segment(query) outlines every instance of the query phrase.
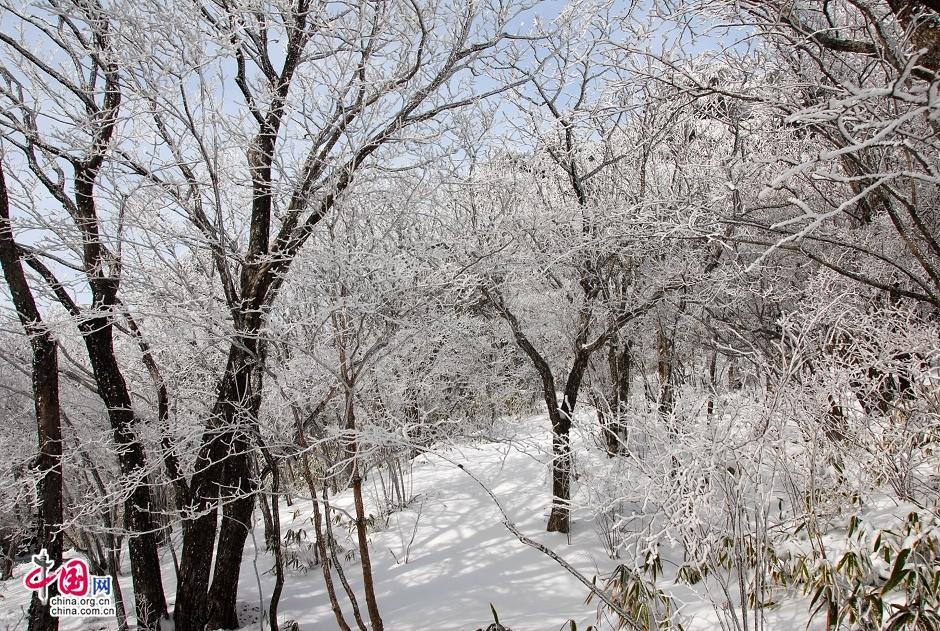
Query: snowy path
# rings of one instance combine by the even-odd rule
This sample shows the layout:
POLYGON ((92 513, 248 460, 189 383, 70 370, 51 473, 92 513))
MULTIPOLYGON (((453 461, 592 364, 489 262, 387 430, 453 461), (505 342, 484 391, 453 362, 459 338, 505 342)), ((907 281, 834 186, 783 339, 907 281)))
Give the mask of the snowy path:
MULTIPOLYGON (((460 462, 491 488, 523 532, 557 551, 588 577, 598 574, 594 559, 607 560, 589 524, 578 524, 576 513, 572 546, 563 536, 545 533, 549 495, 545 447, 549 442, 545 418, 537 417, 518 425, 514 444, 524 443, 535 456, 503 443, 487 443, 446 452, 444 456, 420 455, 413 468, 413 492, 419 499, 409 509, 391 516, 388 527, 371 534, 371 547, 379 606, 388 631, 472 631, 491 622, 490 602, 496 607, 501 621, 516 631, 544 631, 561 628, 572 617, 581 629, 596 622, 596 607, 583 604, 588 590, 552 560, 517 541, 501 524, 499 511, 483 490, 453 463, 460 462), (395 562, 403 557, 403 541, 410 540, 419 505, 422 510, 407 564, 395 562)), ((319 566, 305 573, 289 570, 278 613, 281 624, 294 619, 303 631, 329 631, 337 628, 326 594, 319 566)), ((260 511, 256 511, 254 540, 249 536, 240 577, 239 602, 247 609, 257 609, 261 603, 254 562, 259 569, 265 610, 273 583, 272 560, 264 551, 260 511), (263 547, 256 557, 255 542, 263 547)), ((25 621, 16 626, 29 602, 19 580, 26 566, 21 566, 13 580, 0 584, 0 629, 25 629, 25 621)), ((281 503, 282 532, 304 528, 313 541, 310 500, 295 500, 291 508, 281 503)), ((114 628, 113 620, 62 620, 62 631, 114 628)), ((357 593, 363 613, 365 608, 356 561, 345 563, 347 575, 357 593)), ((165 589, 171 601, 176 587, 171 558, 164 554, 165 589)), ((335 505, 352 510, 349 493, 335 497, 335 505)), ((340 599, 349 620, 353 624, 350 606, 340 590, 340 599)), ((244 628, 258 629, 257 617, 244 628)), ((121 581, 129 595, 130 576, 121 581)), ((133 613, 133 603, 127 603, 128 612, 133 613)), ((337 538, 345 533, 338 527, 337 538)))
MULTIPOLYGON (((414 491, 421 499, 409 510, 392 516, 389 527, 371 537, 378 600, 387 628, 398 631, 435 629, 469 631, 492 622, 488 603, 495 605, 501 621, 517 631, 559 629, 567 619, 574 617, 580 629, 595 621, 595 607, 583 604, 588 590, 549 558, 517 541, 502 525, 497 507, 469 476, 439 456, 419 456, 414 466, 414 491), (410 539, 417 508, 424 501, 408 564, 396 564, 395 557, 402 558, 402 540, 410 539)), ((549 489, 546 464, 505 444, 492 443, 446 453, 446 457, 465 466, 493 490, 522 531, 556 550, 589 577, 597 573, 592 557, 605 558, 589 526, 574 531, 574 545, 568 546, 565 537, 543 533, 547 514, 549 489)), ((282 619, 298 619, 303 629, 332 629, 336 626, 318 573, 294 578, 282 599, 282 619)), ((283 511, 285 529, 291 527, 290 512, 283 511)), ((242 578, 246 598, 251 587, 242 578)), ((338 503, 350 509, 348 501, 338 503)))

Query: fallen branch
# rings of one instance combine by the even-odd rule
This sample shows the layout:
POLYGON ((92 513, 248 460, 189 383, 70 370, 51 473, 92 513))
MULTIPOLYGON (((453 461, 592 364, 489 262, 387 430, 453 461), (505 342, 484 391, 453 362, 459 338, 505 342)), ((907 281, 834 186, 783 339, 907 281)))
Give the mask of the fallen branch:
POLYGON ((503 518, 502 523, 520 542, 535 549, 551 558, 577 579, 614 611, 635 631, 645 631, 645 629, 632 619, 626 610, 615 602, 609 595, 572 566, 564 559, 551 549, 521 533, 509 516, 496 496, 487 486, 461 464, 451 461, 445 457, 440 457, 454 464, 478 484, 491 498, 501 513, 503 518))

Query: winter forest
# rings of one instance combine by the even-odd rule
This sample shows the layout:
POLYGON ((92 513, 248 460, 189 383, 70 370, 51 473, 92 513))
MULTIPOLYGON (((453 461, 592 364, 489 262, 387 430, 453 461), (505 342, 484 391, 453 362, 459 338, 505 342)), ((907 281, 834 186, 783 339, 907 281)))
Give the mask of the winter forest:
POLYGON ((940 620, 940 1, 927 0, 0 0, 0 628, 6 631, 257 629, 263 631, 935 630, 940 620))

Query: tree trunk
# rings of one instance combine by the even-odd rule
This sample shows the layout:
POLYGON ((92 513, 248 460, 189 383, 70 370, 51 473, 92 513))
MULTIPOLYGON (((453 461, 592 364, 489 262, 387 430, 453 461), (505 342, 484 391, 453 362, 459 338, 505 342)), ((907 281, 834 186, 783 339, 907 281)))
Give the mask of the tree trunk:
MULTIPOLYGON (((245 404, 238 407, 234 416, 238 421, 235 425, 236 437, 228 464, 225 488, 236 488, 234 501, 225 503, 216 551, 216 557, 209 597, 210 630, 214 616, 218 616, 220 628, 237 628, 237 599, 240 567, 245 545, 251 525, 257 488, 252 471, 252 436, 256 437, 262 447, 257 421, 261 403, 263 368, 266 349, 263 340, 258 340, 248 348, 254 352, 247 360, 247 387, 237 399, 245 404)), ((260 328, 260 322, 256 320, 252 323, 256 331, 260 328)))
POLYGON ((271 508, 267 499, 263 493, 259 497, 259 502, 261 510, 264 527, 264 538, 266 550, 271 551, 274 545, 274 526, 271 508))
POLYGON ((707 416, 711 417, 714 412, 715 397, 717 396, 717 384, 716 377, 717 357, 718 353, 717 348, 711 351, 708 363, 708 382, 709 392, 707 402, 707 416))
POLYGON ((354 619, 358 627, 359 631, 367 631, 367 628, 362 618, 357 598, 345 575, 341 561, 338 557, 336 550, 336 540, 333 533, 332 522, 332 509, 329 500, 327 485, 323 485, 321 497, 322 497, 324 512, 324 521, 326 534, 327 546, 335 570, 342 586, 350 602, 354 619))
POLYGON ((273 545, 273 551, 275 559, 275 583, 270 600, 269 611, 269 620, 271 631, 278 631, 277 616, 278 606, 284 583, 284 563, 281 549, 280 522, 278 499, 278 494, 280 489, 278 468, 272 461, 272 514, 274 530, 273 545))
POLYGON ((367 527, 362 494, 362 479, 357 467, 352 482, 352 486, 355 504, 357 537, 360 554, 367 608, 373 631, 381 631, 385 628, 378 609, 374 588, 373 576, 366 529, 367 527))
POLYGON ((639 307, 621 315, 593 344, 588 344, 591 326, 591 313, 590 306, 597 295, 596 284, 589 273, 585 273, 581 283, 585 293, 585 304, 582 308, 580 316, 581 325, 575 340, 573 361, 564 386, 563 397, 560 406, 555 388, 555 381, 551 366, 532 344, 523 331, 518 320, 506 306, 496 288, 484 287, 483 294, 509 325, 517 344, 531 360, 542 381, 543 396, 552 425, 553 437, 552 482, 553 494, 551 511, 547 527, 547 531, 568 533, 570 526, 570 495, 572 463, 570 441, 571 416, 575 409, 580 387, 592 353, 610 340, 622 326, 650 309, 661 295, 639 307))
MULTIPOLYGON (((322 527, 322 517, 320 512, 315 482, 306 451, 301 454, 303 472, 313 504, 314 524, 321 567, 330 604, 340 631, 351 631, 349 626, 343 614, 337 598, 330 570, 330 557, 326 548, 327 543, 322 527)), ((303 441, 302 448, 307 449, 306 441, 301 435, 299 439, 303 441)))
POLYGON ((249 531, 254 504, 254 493, 246 493, 236 499, 228 502, 223 506, 221 522, 216 550, 215 566, 213 570, 213 578, 208 594, 208 621, 205 629, 235 629, 239 627, 237 612, 237 590, 244 547, 249 531))
MULTIPOLYGON (((553 435, 552 486, 552 507, 546 531, 569 534, 570 530, 570 496, 572 469, 572 456, 570 442, 570 432, 572 419, 583 378, 591 355, 590 351, 581 350, 581 340, 575 345, 579 349, 575 354, 572 366, 567 376, 561 405, 549 406, 549 417, 552 423, 553 435)), ((546 401, 551 400, 557 402, 555 394, 546 392, 546 401)), ((547 387, 553 380, 546 383, 543 378, 543 389, 547 387)))
MULTIPOLYGON (((49 332, 31 338, 33 353, 32 376, 39 445, 38 469, 41 473, 39 485, 40 506, 38 520, 38 540, 58 567, 62 560, 62 534, 60 530, 63 516, 62 499, 62 441, 59 410, 57 353, 57 345, 49 332)), ((34 593, 29 606, 29 631, 54 631, 58 629, 58 618, 51 617, 49 607, 39 601, 38 596, 34 593)), ((50 590, 50 597, 54 592, 50 590)))
POLYGON ((207 428, 204 442, 196 461, 196 470, 190 486, 190 509, 193 515, 184 525, 183 547, 181 557, 174 620, 177 631, 204 631, 209 618, 208 594, 213 555, 210 551, 215 548, 218 511, 216 503, 220 486, 225 480, 223 469, 227 455, 231 453, 234 437, 228 427, 224 429, 217 427, 214 431, 207 428))
POLYGON ((233 496, 225 501, 223 506, 211 585, 208 594, 208 618, 207 629, 234 629, 239 627, 237 612, 237 596, 241 562, 245 543, 249 533, 254 505, 255 491, 250 472, 250 460, 244 440, 236 440, 234 450, 237 455, 230 458, 227 483, 236 487, 233 496))
POLYGON ((351 435, 346 451, 347 455, 351 462, 352 486, 355 506, 357 538, 360 555, 360 562, 362 569, 365 595, 372 631, 383 631, 384 627, 378 607, 374 589, 373 575, 367 537, 367 527, 362 492, 362 479, 359 466, 358 447, 358 440, 355 435, 356 427, 353 394, 355 385, 347 382, 345 413, 346 418, 345 428, 351 435))
POLYGON ((607 451, 608 457, 613 457, 620 453, 623 447, 623 430, 622 421, 629 398, 632 364, 631 352, 632 343, 628 342, 621 345, 615 339, 608 348, 608 363, 609 375, 612 383, 610 395, 608 401, 609 412, 602 420, 602 432, 607 451))
MULTIPOLYGON (((41 473, 39 486, 40 508, 38 523, 39 540, 57 566, 62 562, 62 535, 60 531, 63 513, 62 502, 62 441, 59 410, 57 353, 57 344, 47 332, 31 340, 33 349, 32 378, 39 443, 38 467, 41 473)), ((58 618, 51 617, 49 607, 42 604, 34 592, 29 609, 29 631, 49 631, 58 629, 58 618)))
MULTIPOLYGON (((62 461, 62 444, 57 357, 58 345, 52 334, 44 325, 26 278, 15 242, 10 219, 9 200, 2 164, 0 160, 0 263, 15 308, 31 346, 32 354, 31 378, 37 427, 39 453, 36 464, 40 476, 38 485, 39 509, 37 520, 37 539, 57 567, 62 561, 63 480, 62 461)), ((34 592, 30 603, 28 631, 54 631, 58 629, 58 618, 51 617, 49 609, 34 592)))
MULTIPOLYGON (((217 510, 214 506, 207 508, 196 505, 191 508, 199 512, 199 516, 184 525, 184 542, 180 560, 179 577, 174 614, 176 631, 200 631, 204 629, 207 616, 208 584, 212 561, 212 554, 207 552, 213 549, 217 522, 217 510)), ((194 497, 199 498, 199 489, 194 485, 192 489, 194 497)))
MULTIPOLYGON (((143 446, 133 433, 136 420, 127 386, 115 356, 110 318, 97 317, 85 321, 80 325, 100 396, 108 409, 108 414, 119 451, 118 458, 122 475, 134 484, 131 495, 125 500, 125 523, 129 533, 128 543, 138 622, 144 629, 159 629, 159 619, 165 616, 167 611, 163 589, 157 538, 157 528, 151 516, 151 494, 146 475, 147 461, 143 446)), ((113 301, 103 300, 105 304, 113 301)))
POLYGON ((549 415, 552 423, 553 433, 553 457, 551 470, 552 474, 552 507, 547 526, 547 532, 558 532, 566 534, 570 532, 570 500, 571 460, 570 437, 570 418, 567 412, 558 409, 554 414, 549 415))
MULTIPOLYGON (((207 422, 189 491, 190 509, 196 517, 184 524, 183 547, 174 619, 177 631, 203 631, 210 618, 230 622, 236 618, 235 605, 238 583, 238 571, 253 507, 253 498, 244 497, 254 493, 251 480, 246 435, 253 430, 260 401, 254 394, 251 374, 260 360, 256 359, 259 345, 256 334, 243 336, 231 346, 225 374, 220 382, 216 402, 207 422), (223 510, 223 518, 216 547, 217 502, 224 487, 241 489, 240 499, 236 500, 231 497, 223 510), (206 552, 216 548, 215 571, 212 576, 213 599, 210 604, 209 591, 212 555, 206 552)), ((260 324, 254 320, 251 324, 256 330, 260 324)))
POLYGON ((659 397, 658 408, 661 416, 668 417, 673 414, 675 406, 674 350, 674 340, 660 327, 657 333, 657 353, 658 357, 657 368, 659 379, 659 397))

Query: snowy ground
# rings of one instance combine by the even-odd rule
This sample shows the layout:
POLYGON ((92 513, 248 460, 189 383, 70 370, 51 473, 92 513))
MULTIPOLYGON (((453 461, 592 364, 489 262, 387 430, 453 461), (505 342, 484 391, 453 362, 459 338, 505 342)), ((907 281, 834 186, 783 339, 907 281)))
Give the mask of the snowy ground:
MULTIPOLYGON (((500 432, 502 440, 485 440, 441 453, 420 455, 414 462, 412 492, 416 498, 405 511, 394 513, 371 534, 371 547, 378 600, 386 628, 392 631, 472 631, 491 622, 490 603, 497 609, 501 622, 516 631, 542 631, 567 629, 566 622, 573 618, 579 628, 612 629, 608 620, 598 621, 596 606, 583 603, 589 591, 553 560, 516 540, 501 522, 501 515, 489 496, 456 463, 462 464, 493 491, 522 532, 553 549, 589 578, 607 573, 617 564, 607 557, 588 517, 576 509, 571 538, 545 532, 549 493, 548 466, 550 440, 545 417, 510 423, 500 432)), ((335 630, 319 566, 308 570, 290 569, 280 604, 279 622, 297 621, 303 631, 335 630)), ((263 531, 259 510, 255 527, 247 545, 240 577, 239 600, 245 615, 242 628, 261 629, 258 610, 266 610, 273 583, 272 560, 263 549, 263 531)), ((687 587, 664 581, 659 585, 672 593, 680 606, 687 629, 719 629, 718 613, 706 598, 687 587)), ((27 567, 20 566, 12 580, 0 584, 0 629, 24 629, 28 596, 20 581, 27 567)), ((280 502, 282 532, 304 530, 309 545, 314 539, 309 499, 295 498, 292 507, 280 502)), ((797 597, 769 613, 766 629, 805 629, 806 603, 797 597)), ((65 620, 60 627, 65 631, 114 628, 113 620, 65 620)), ((592 467, 588 434, 582 433, 575 442, 581 468, 592 467)), ((171 556, 164 550, 165 589, 171 605, 176 586, 171 556)), ((366 612, 356 560, 345 562, 347 574, 366 612)), ((334 498, 338 507, 353 511, 349 493, 334 498)), ((337 588, 349 622, 353 622, 350 609, 337 580, 337 588)), ((123 577, 124 594, 130 595, 130 576, 123 577)), ((346 538, 345 528, 336 526, 335 535, 346 538)), ((602 471, 603 461, 597 458, 594 469, 602 471)), ((133 612, 133 602, 126 603, 129 615, 133 612)), ((340 542, 353 549, 351 539, 340 542)))
MULTIPOLYGON (((589 577, 598 572, 593 558, 605 558, 589 528, 568 547, 564 536, 542 533, 547 515, 547 467, 542 462, 505 444, 491 443, 436 455, 420 455, 414 466, 414 492, 418 498, 408 510, 391 516, 388 528, 371 537, 378 602, 387 628, 398 630, 472 630, 491 622, 490 603, 496 608, 502 621, 518 631, 560 628, 565 621, 573 617, 581 628, 595 620, 595 607, 583 604, 587 590, 549 558, 517 541, 502 525, 499 511, 481 488, 452 462, 459 462, 481 479, 499 498, 521 530, 563 553, 567 560, 589 577), (407 563, 395 563, 403 557, 417 517, 418 526, 407 563)), ((304 629, 334 629, 335 625, 318 571, 294 578, 282 601, 281 618, 298 620, 304 629)), ((284 530, 308 523, 309 512, 299 504, 300 516, 292 520, 292 509, 282 510, 284 530)), ((248 587, 245 575, 243 582, 245 598, 257 593, 257 587, 248 587)), ((343 497, 336 503, 352 511, 349 497, 343 497)))
MULTIPOLYGON (((588 590, 549 558, 517 541, 502 525, 499 511, 483 490, 453 463, 461 463, 491 488, 523 532, 556 550, 589 578, 611 567, 589 524, 576 521, 570 546, 564 536, 543 533, 547 515, 549 487, 544 449, 548 446, 547 421, 537 416, 519 428, 527 451, 540 450, 543 454, 534 456, 502 442, 483 443, 445 452, 418 456, 413 468, 413 492, 418 499, 407 510, 390 516, 388 527, 370 535, 378 602, 387 628, 396 631, 420 630, 471 631, 492 621, 490 602, 498 610, 500 620, 517 631, 557 629, 573 617, 581 629, 596 622, 596 606, 583 604, 588 590), (414 531, 408 563, 399 561, 414 531)), ((296 619, 301 629, 318 631, 336 628, 318 567, 305 572, 289 571, 278 614, 281 623, 296 619)), ((247 545, 240 580, 239 598, 247 611, 266 604, 273 584, 272 560, 263 550, 263 532, 260 513, 256 511, 256 528, 247 545)), ((25 629, 23 618, 29 599, 19 580, 27 566, 18 567, 15 578, 0 585, 0 628, 25 629)), ((281 502, 282 531, 305 529, 313 541, 310 502, 295 498, 292 508, 281 502)), ((113 628, 108 620, 63 620, 62 630, 113 628)), ((346 564, 347 575, 359 595, 361 608, 366 610, 355 560, 346 564)), ((165 588, 172 602, 175 585, 170 555, 164 554, 165 588)), ((352 511, 351 498, 340 494, 334 504, 352 511)), ((130 577, 121 580, 126 594, 130 594, 130 577)), ((352 618, 347 601, 341 599, 350 622, 352 618)), ((248 615, 248 628, 258 628, 248 615)))

